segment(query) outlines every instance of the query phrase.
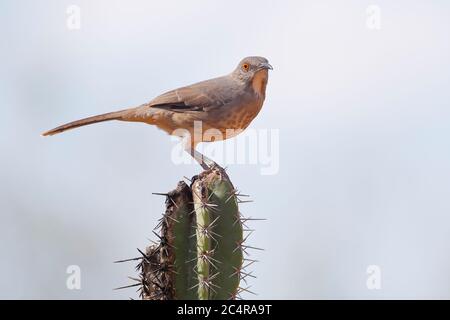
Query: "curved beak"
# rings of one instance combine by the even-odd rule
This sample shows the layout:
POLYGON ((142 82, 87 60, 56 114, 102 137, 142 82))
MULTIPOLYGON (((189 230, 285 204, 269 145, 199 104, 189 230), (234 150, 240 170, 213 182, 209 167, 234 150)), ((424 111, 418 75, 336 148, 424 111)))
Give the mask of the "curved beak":
POLYGON ((268 63, 262 63, 260 64, 258 69, 264 69, 273 70, 273 67, 268 63))

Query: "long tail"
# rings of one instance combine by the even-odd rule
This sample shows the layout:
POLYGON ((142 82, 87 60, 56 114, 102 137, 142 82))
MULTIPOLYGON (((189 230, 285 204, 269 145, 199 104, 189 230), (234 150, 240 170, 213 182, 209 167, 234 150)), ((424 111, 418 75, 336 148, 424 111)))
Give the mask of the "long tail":
POLYGON ((72 129, 79 127, 96 123, 101 122, 113 120, 125 120, 124 116, 130 112, 130 109, 120 111, 107 113, 71 122, 57 127, 42 134, 44 136, 49 136, 53 135, 72 129))

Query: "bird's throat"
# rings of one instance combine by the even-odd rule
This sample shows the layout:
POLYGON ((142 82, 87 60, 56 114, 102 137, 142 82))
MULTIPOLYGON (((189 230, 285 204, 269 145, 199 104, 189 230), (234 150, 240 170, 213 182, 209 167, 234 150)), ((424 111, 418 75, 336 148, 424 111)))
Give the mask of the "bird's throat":
POLYGON ((268 70, 264 69, 257 72, 254 76, 252 80, 252 87, 255 93, 260 97, 264 98, 268 79, 268 70))

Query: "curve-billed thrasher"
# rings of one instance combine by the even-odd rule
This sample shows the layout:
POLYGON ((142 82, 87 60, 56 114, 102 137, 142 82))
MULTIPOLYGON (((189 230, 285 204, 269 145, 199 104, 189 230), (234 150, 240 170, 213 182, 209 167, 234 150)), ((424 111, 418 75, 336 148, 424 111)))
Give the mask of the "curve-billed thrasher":
POLYGON ((170 134, 189 138, 185 148, 191 156, 201 164, 204 169, 208 168, 206 163, 215 164, 194 149, 198 142, 228 139, 237 134, 247 127, 260 111, 265 98, 265 92, 268 79, 268 69, 273 69, 266 58, 254 56, 244 58, 233 72, 228 75, 208 80, 170 91, 159 96, 147 103, 137 107, 95 116, 68 123, 43 133, 44 136, 53 135, 67 130, 94 123, 112 120, 142 122, 154 125, 170 134), (195 124, 198 120, 204 131, 211 129, 222 134, 209 139, 202 134, 194 132, 195 124))

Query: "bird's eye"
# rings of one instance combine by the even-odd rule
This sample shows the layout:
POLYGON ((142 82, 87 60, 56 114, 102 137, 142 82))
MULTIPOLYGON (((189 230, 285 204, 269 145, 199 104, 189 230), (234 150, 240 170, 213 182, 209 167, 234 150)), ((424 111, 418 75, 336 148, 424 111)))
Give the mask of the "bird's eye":
POLYGON ((244 71, 248 71, 249 69, 249 64, 248 63, 244 63, 242 66, 242 68, 244 71))

